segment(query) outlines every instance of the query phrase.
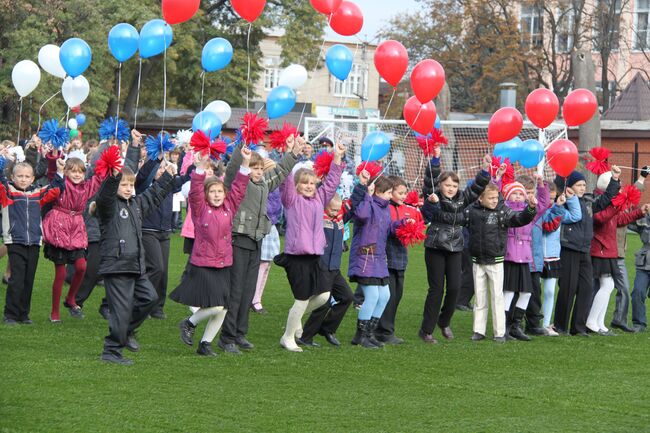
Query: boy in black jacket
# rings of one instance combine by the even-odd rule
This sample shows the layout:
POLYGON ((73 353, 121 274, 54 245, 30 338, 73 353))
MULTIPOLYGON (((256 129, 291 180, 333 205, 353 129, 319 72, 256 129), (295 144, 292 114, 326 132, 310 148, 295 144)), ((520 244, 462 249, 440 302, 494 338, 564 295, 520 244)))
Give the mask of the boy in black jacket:
POLYGON ((131 170, 125 167, 121 174, 116 170, 104 182, 97 196, 97 210, 101 231, 101 257, 99 274, 103 276, 109 307, 111 312, 109 322, 109 335, 105 337, 104 350, 101 356, 102 361, 120 364, 130 365, 133 361, 122 357, 122 350, 125 346, 131 351, 138 351, 139 347, 133 333, 142 323, 156 304, 158 297, 155 290, 145 275, 146 268, 142 238, 142 219, 158 207, 173 185, 173 177, 176 171, 176 165, 164 163, 166 171, 152 187, 139 196, 133 198, 135 175, 131 170))

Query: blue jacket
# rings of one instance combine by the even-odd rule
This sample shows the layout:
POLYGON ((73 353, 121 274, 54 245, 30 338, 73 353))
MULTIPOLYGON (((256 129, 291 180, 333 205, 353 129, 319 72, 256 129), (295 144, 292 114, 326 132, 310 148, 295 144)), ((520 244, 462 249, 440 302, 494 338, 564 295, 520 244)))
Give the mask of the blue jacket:
POLYGON ((323 220, 324 228, 324 232, 326 240, 326 244, 324 252, 320 259, 322 266, 329 271, 340 270, 343 251, 344 225, 352 219, 352 211, 347 208, 343 216, 337 220, 333 220, 325 215, 323 220))

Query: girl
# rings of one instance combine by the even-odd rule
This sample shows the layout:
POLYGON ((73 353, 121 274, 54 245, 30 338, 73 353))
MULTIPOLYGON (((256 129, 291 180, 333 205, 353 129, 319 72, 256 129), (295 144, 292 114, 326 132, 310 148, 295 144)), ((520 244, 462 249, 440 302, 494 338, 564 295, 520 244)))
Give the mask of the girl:
MULTIPOLYGON (((489 157, 484 158, 485 169, 477 174, 475 180, 462 191, 459 190, 460 179, 456 173, 449 171, 440 174, 440 157, 434 157, 431 161, 427 175, 431 179, 436 179, 435 193, 439 200, 435 206, 431 200, 426 200, 422 209, 422 213, 426 223, 431 223, 428 228, 425 243, 425 261, 429 286, 424 306, 423 318, 419 334, 420 338, 426 343, 436 344, 437 340, 432 335, 436 325, 440 326, 443 337, 449 340, 453 339, 453 333, 449 326, 454 312, 461 280, 462 252, 464 248, 463 226, 464 220, 463 210, 477 200, 490 180, 489 170, 490 162, 489 157), (446 293, 443 304, 443 296, 446 282, 446 293)), ((432 185, 425 182, 423 189, 424 196, 429 197, 433 192, 432 185)))
POLYGON ((282 203, 285 209, 287 228, 285 243, 285 252, 274 259, 275 263, 285 268, 295 301, 288 314, 286 329, 279 344, 288 351, 302 352, 296 341, 302 334, 301 320, 304 313, 310 312, 324 304, 329 298, 330 292, 320 292, 322 285, 318 284, 320 267, 319 266, 320 257, 324 252, 326 242, 323 225, 323 215, 325 207, 331 200, 335 193, 343 170, 342 159, 345 152, 345 146, 338 142, 329 172, 321 186, 317 188, 317 177, 312 170, 302 169, 297 171, 294 176, 288 176, 280 187, 282 203))
POLYGON ((200 356, 217 356, 210 345, 220 329, 226 314, 226 310, 230 288, 230 268, 232 264, 232 246, 231 241, 232 221, 245 194, 250 172, 249 166, 251 151, 244 147, 241 152, 242 164, 232 184, 231 191, 227 194, 223 182, 215 177, 206 179, 205 172, 209 165, 209 153, 201 157, 198 153, 195 158, 198 163, 196 171, 191 174, 191 187, 189 197, 189 202, 194 224, 195 246, 192 251, 187 275, 180 284, 170 295, 171 299, 184 305, 200 307, 194 314, 179 324, 181 341, 189 346, 193 346, 193 334, 199 321, 209 319, 197 351, 200 356))
POLYGON ((82 318, 83 314, 76 302, 75 296, 83 279, 86 269, 86 263, 85 250, 88 246, 88 238, 83 215, 88 201, 92 197, 97 193, 103 179, 96 174, 90 180, 85 179, 86 167, 83 161, 77 158, 68 158, 65 162, 59 156, 59 152, 55 151, 48 156, 50 160, 50 167, 55 164, 57 168, 57 182, 60 186, 61 194, 43 220, 43 235, 45 243, 44 255, 55 264, 55 277, 52 287, 52 308, 50 318, 51 323, 60 323, 60 299, 63 285, 66 274, 66 263, 74 264, 74 273, 64 305, 69 310, 71 317, 82 318))
POLYGON ((270 232, 263 238, 261 251, 260 264, 255 294, 252 303, 251 307, 254 312, 260 314, 267 314, 267 310, 262 305, 262 298, 273 258, 280 253, 280 238, 276 226, 279 222, 282 214, 282 205, 279 190, 269 193, 267 205, 267 214, 272 223, 270 232))

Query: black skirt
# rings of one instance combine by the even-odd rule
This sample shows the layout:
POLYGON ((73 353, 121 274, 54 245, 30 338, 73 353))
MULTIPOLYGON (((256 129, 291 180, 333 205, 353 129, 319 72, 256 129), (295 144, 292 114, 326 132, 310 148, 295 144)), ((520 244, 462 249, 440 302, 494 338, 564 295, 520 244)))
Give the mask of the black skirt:
POLYGON ((593 272, 594 278, 598 279, 599 278, 604 275, 610 275, 613 277, 617 277, 621 274, 618 266, 617 259, 613 258, 608 258, 592 257, 593 272))
POLYGON ((561 265, 560 259, 553 261, 545 261, 542 272, 542 279, 549 279, 554 278, 558 279, 560 277, 561 265))
POLYGON ((184 254, 191 255, 195 239, 193 238, 185 237, 183 243, 183 250, 184 254))
POLYGON ((517 263, 506 261, 504 264, 504 285, 503 290, 506 291, 526 293, 532 292, 532 281, 529 263, 517 263))
POLYGON ((365 286, 384 286, 389 285, 389 281, 390 281, 389 277, 382 277, 384 278, 376 277, 368 277, 354 276, 350 276, 349 279, 351 282, 355 282, 360 285, 365 286))
POLYGON ((44 249, 44 256, 53 262, 57 265, 74 264, 77 259, 84 258, 86 257, 86 251, 83 249, 67 250, 49 245, 50 244, 45 244, 44 249))
POLYGON ((282 253, 274 257, 275 264, 284 268, 295 300, 307 300, 311 297, 328 291, 319 283, 321 270, 319 264, 320 260, 320 256, 316 255, 291 255, 282 253))
POLYGON ((189 263, 187 267, 187 273, 185 277, 169 296, 174 301, 188 306, 192 306, 204 308, 222 306, 227 306, 230 289, 230 267, 223 268, 201 267, 189 263))

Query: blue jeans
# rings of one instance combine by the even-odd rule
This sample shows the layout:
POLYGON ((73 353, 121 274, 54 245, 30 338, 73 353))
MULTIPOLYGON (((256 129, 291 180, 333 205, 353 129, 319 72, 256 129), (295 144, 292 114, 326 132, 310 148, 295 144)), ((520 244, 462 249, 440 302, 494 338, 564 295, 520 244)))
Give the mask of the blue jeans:
POLYGON ((648 295, 648 288, 650 285, 650 271, 643 270, 636 268, 636 275, 634 283, 634 288, 632 292, 632 320, 634 325, 647 326, 645 299, 648 295))

